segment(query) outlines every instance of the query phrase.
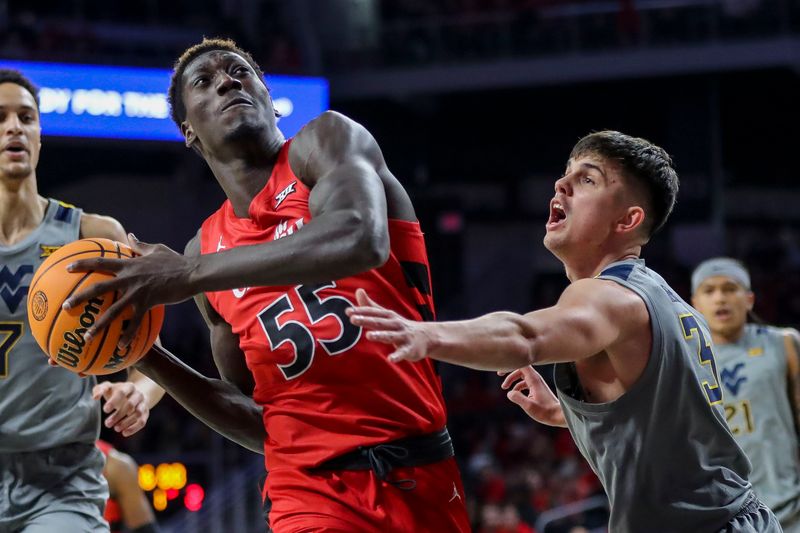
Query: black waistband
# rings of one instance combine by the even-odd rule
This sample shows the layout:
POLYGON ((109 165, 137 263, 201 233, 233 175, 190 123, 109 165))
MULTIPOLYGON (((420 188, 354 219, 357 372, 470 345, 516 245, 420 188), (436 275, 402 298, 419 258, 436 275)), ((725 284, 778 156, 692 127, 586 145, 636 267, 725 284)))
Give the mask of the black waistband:
POLYGON ((351 470, 372 470, 382 481, 386 481, 402 488, 413 489, 416 484, 413 480, 408 479, 393 481, 388 479, 388 475, 394 468, 419 466, 438 462, 454 456, 454 448, 448 430, 445 428, 440 431, 428 434, 400 439, 373 446, 362 446, 350 452, 331 459, 310 470, 312 471, 351 470))

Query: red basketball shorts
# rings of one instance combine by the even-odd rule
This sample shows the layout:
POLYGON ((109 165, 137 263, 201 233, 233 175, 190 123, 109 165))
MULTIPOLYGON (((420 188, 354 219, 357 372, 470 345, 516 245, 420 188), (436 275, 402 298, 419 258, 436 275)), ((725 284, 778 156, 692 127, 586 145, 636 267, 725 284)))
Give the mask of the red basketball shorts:
POLYGON ((454 458, 423 466, 395 468, 389 476, 390 480, 412 479, 417 483, 413 489, 405 490, 379 479, 372 470, 311 472, 297 469, 272 469, 267 478, 265 488, 271 501, 270 524, 274 533, 337 533, 352 532, 375 533, 416 532, 461 533, 470 531, 461 479, 454 458))

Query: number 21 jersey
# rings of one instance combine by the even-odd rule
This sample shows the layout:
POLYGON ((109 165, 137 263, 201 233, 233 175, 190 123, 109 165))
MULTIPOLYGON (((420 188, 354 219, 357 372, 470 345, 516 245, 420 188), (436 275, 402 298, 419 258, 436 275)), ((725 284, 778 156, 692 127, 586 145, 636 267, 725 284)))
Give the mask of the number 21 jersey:
MULTIPOLYGON (((212 306, 237 334, 246 362, 255 379, 254 400, 264 408, 263 419, 267 433, 265 459, 267 468, 311 467, 356 448, 443 429, 446 417, 440 379, 432 362, 390 364, 387 358, 393 347, 368 341, 362 329, 350 323, 344 310, 355 303, 355 290, 363 287, 373 300, 413 320, 433 319, 433 303, 424 238, 418 223, 389 219, 390 257, 383 266, 346 278, 305 285, 249 287, 206 293, 212 306)), ((251 201, 248 218, 237 218, 229 200, 203 223, 201 233, 201 253, 213 253, 290 237, 312 221, 308 203, 310 190, 293 174, 288 161, 290 141, 284 144, 267 184, 251 201)))

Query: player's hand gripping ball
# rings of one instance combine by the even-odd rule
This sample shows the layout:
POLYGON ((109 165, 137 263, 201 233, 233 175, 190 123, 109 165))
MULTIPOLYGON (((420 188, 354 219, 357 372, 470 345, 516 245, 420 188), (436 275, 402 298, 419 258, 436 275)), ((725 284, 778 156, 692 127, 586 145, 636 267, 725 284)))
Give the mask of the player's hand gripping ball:
POLYGON ((104 257, 117 259, 132 258, 134 254, 127 245, 101 238, 87 238, 70 243, 60 248, 45 260, 35 273, 29 289, 27 303, 28 319, 32 334, 43 351, 60 366, 77 373, 96 375, 114 373, 135 363, 148 351, 159 334, 164 319, 164 306, 156 306, 146 313, 134 339, 125 350, 118 349, 118 340, 126 322, 132 315, 132 309, 126 309, 108 328, 97 332, 90 342, 86 342, 84 335, 87 329, 94 324, 98 316, 114 303, 119 297, 119 292, 110 292, 89 300, 74 308, 67 310, 62 309, 63 301, 77 291, 95 283, 111 278, 114 274, 97 272, 67 272, 67 266, 77 260, 95 257, 104 257))

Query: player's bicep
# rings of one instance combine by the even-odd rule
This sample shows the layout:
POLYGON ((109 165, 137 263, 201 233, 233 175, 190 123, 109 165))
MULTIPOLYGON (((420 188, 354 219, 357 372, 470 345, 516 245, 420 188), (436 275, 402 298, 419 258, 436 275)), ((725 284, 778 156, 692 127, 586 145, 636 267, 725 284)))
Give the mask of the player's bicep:
POLYGON ((385 225, 386 213, 386 193, 379 173, 386 170, 386 164, 376 140, 363 126, 338 113, 326 112, 303 129, 294 140, 290 154, 290 164, 297 175, 311 190, 308 207, 314 217, 330 211, 348 209, 362 214, 378 223, 385 225))
POLYGON ((222 379, 235 385, 244 394, 252 396, 255 384, 252 374, 246 366, 245 356, 239 345, 239 338, 232 330, 229 324, 220 317, 210 304, 204 294, 195 295, 195 301, 210 330, 210 341, 213 359, 222 379))
POLYGON ((609 349, 622 338, 626 324, 626 319, 636 319, 639 313, 630 314, 634 309, 636 302, 631 300, 612 287, 603 286, 599 280, 584 280, 572 284, 563 294, 555 306, 530 313, 524 317, 534 328, 534 351, 537 363, 563 362, 580 360, 609 349))

